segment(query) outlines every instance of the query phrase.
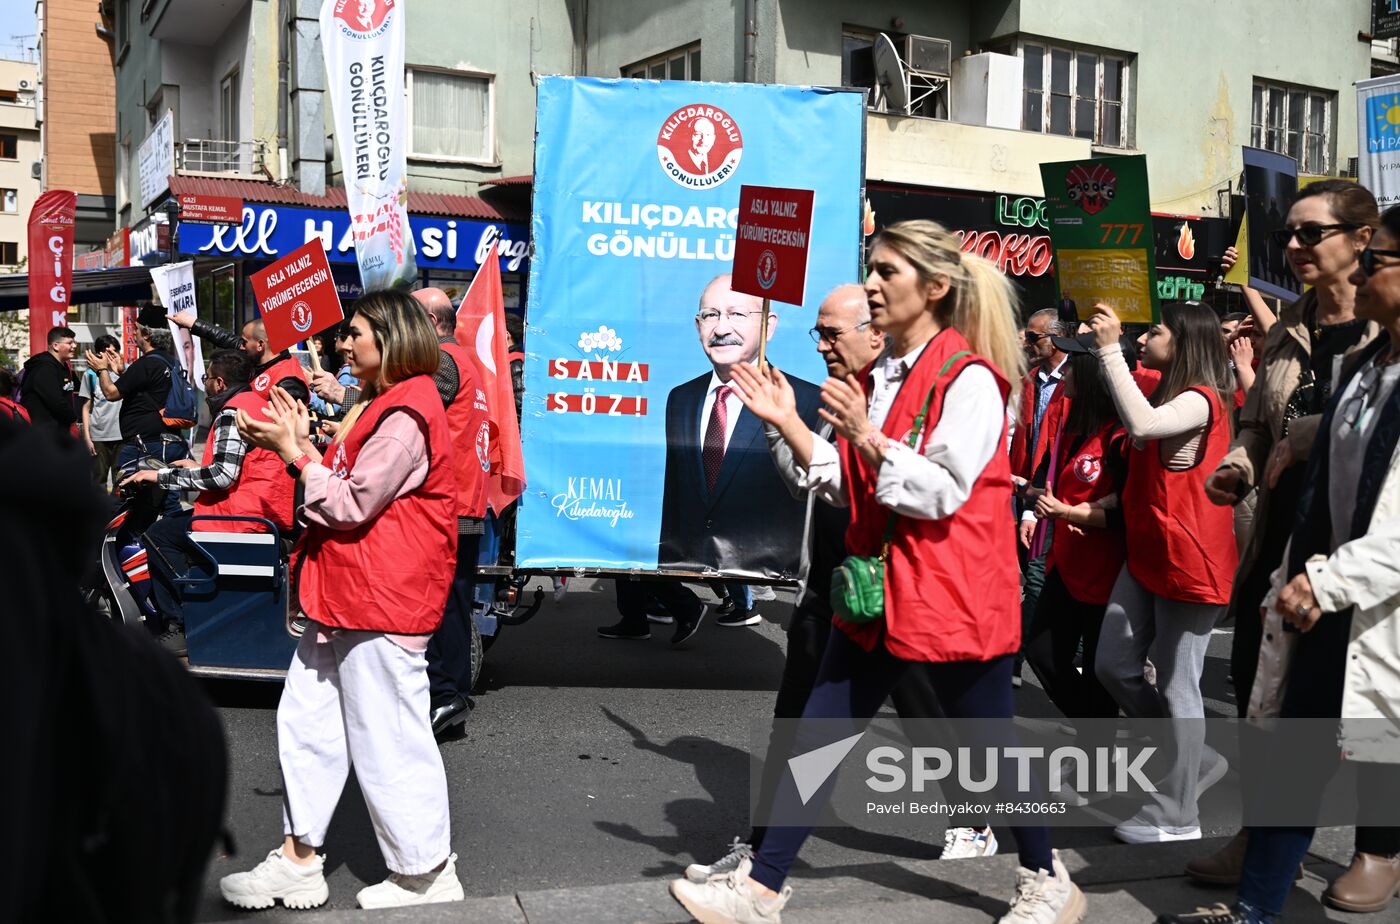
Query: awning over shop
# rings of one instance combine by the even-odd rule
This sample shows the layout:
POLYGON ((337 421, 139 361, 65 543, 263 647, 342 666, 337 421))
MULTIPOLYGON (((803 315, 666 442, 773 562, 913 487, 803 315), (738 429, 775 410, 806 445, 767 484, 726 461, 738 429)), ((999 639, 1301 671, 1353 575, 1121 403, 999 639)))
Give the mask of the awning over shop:
MULTIPOLYGON (((173 176, 168 180, 172 196, 188 194, 240 198, 246 203, 260 203, 322 209, 346 209, 347 203, 344 187, 328 187, 324 195, 319 196, 302 192, 293 187, 255 181, 193 176, 173 176)), ((503 222, 519 222, 528 218, 528 214, 520 214, 474 196, 425 192, 409 190, 407 207, 411 214, 503 222)))
MULTIPOLYGON (((150 299, 151 295, 151 276, 148 268, 139 266, 107 269, 74 271, 70 305, 111 302, 126 303, 150 299)), ((0 310, 21 310, 29 307, 28 274, 0 275, 0 310)))

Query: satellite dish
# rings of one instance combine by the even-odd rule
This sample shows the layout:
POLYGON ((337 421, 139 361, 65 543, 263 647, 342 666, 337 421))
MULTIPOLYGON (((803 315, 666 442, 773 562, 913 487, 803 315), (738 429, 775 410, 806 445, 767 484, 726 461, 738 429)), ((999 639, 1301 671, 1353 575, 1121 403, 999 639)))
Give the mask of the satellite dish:
POLYGON ((907 73, 892 40, 883 32, 876 36, 873 48, 873 54, 876 77, 876 86, 882 91, 891 111, 908 115, 909 109, 909 89, 907 73))

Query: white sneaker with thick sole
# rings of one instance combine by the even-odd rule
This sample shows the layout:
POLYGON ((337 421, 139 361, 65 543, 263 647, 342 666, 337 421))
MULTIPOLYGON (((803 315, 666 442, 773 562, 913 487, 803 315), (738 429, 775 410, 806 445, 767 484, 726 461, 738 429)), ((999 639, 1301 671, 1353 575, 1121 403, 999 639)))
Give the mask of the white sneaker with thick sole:
POLYGON ((945 843, 940 859, 947 860, 967 859, 996 855, 998 848, 998 842, 991 828, 951 827, 945 830, 945 843))
POLYGON ((753 858, 753 847, 736 836, 732 841, 728 851, 723 857, 711 864, 690 864, 685 871, 685 877, 692 882, 702 883, 713 877, 723 877, 736 869, 741 862, 753 858))
POLYGON ((356 896, 359 906, 364 909, 379 909, 403 906, 459 901, 464 898, 464 890, 455 873, 456 854, 450 854, 441 870, 418 875, 392 874, 382 882, 362 889, 356 896))
POLYGON ((1086 901, 1082 891, 1071 881, 1067 871, 1059 859, 1058 852, 1053 851, 1053 876, 1043 870, 1033 871, 1018 867, 1015 897, 1007 914, 1000 918, 999 924, 1077 924, 1086 914, 1086 901))
POLYGON ((752 863, 746 858, 727 876, 708 879, 701 884, 685 879, 672 880, 669 891, 694 919, 702 924, 781 924, 780 912, 790 897, 792 889, 786 886, 778 895, 768 898, 762 897, 750 888, 749 879, 752 863))
POLYGON ((776 601, 777 597, 776 593, 773 587, 766 585, 750 586, 751 598, 756 601, 776 601))
POLYGON ((1201 829, 1197 826, 1187 828, 1169 829, 1145 822, 1137 815, 1115 826, 1113 836, 1127 844, 1143 844, 1198 840, 1202 837, 1201 829))
POLYGON ((250 871, 228 875, 220 879, 219 886, 222 897, 231 904, 242 909, 255 910, 272 908, 279 899, 288 909, 308 909, 317 907, 327 902, 329 891, 324 876, 324 855, 318 854, 312 864, 303 866, 287 859, 280 847, 268 853, 265 859, 250 871))

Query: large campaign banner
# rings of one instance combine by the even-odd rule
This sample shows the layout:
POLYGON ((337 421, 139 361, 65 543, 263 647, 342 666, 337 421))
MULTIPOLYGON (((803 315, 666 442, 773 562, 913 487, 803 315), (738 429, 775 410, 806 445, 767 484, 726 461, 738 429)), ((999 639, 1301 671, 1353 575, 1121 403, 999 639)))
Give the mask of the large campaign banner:
POLYGON ((814 428, 825 367, 809 335, 821 300, 837 284, 859 281, 863 189, 864 97, 855 91, 778 86, 546 77, 539 82, 531 264, 522 431, 528 487, 518 511, 517 564, 527 567, 574 567, 722 574, 779 580, 797 576, 806 504, 787 491, 770 457, 762 425, 727 388, 730 368, 758 360, 763 299, 730 290, 741 185, 812 189, 813 213, 804 304, 772 304, 766 354, 795 387, 798 413, 814 428))
POLYGON ((408 285, 418 276, 407 214, 405 87, 405 8, 401 0, 324 0, 319 19, 329 94, 362 284, 365 290, 408 285))
POLYGON ((1358 158, 1359 182, 1374 194, 1382 211, 1400 202, 1400 75, 1387 75, 1357 82, 1358 158))

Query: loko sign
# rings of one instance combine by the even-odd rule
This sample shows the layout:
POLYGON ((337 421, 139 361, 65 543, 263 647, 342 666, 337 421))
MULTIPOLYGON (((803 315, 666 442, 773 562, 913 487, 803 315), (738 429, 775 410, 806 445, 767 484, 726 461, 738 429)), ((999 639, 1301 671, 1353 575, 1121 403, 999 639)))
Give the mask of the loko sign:
POLYGON ((278 352, 341 321, 344 317, 336 286, 321 242, 317 238, 277 263, 250 277, 266 330, 269 347, 278 352))
POLYGON ((732 287, 734 291, 795 305, 803 304, 814 193, 809 190, 743 185, 741 189, 738 215, 737 238, 734 255, 732 287))

